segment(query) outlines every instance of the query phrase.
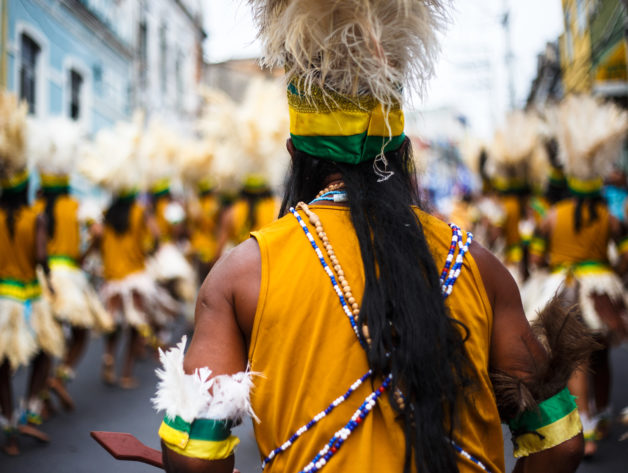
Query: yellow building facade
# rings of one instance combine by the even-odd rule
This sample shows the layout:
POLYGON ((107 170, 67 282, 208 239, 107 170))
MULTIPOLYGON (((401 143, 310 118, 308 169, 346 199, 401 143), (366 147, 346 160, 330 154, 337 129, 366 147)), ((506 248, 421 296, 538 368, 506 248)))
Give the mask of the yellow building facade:
POLYGON ((589 23, 589 16, 594 6, 594 0, 562 0, 565 32, 560 36, 561 64, 565 93, 584 93, 591 92, 593 84, 592 65, 592 45, 589 23))

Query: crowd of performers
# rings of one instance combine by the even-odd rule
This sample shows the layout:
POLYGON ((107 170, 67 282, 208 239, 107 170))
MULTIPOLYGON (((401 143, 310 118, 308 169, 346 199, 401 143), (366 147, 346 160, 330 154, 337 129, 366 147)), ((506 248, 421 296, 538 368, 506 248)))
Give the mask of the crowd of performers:
MULTIPOLYGON (((599 344, 587 364, 573 374, 569 382, 569 389, 576 398, 584 430, 586 455, 594 455, 598 442, 606 437, 614 414, 610 401, 611 373, 609 353, 610 348, 625 341, 628 334, 628 313, 626 309, 628 258, 628 181, 621 160, 628 124, 626 113, 612 103, 605 103, 589 96, 570 96, 560 103, 541 111, 515 112, 510 114, 490 145, 482 145, 469 139, 461 148, 463 157, 482 183, 481 192, 467 194, 455 204, 449 219, 466 228, 472 229, 479 240, 501 258, 519 285, 526 315, 531 322, 555 294, 560 294, 567 303, 579 308, 582 319, 599 344)), ((623 409, 620 417, 628 425, 628 409, 623 409)))
POLYGON ((45 122, 29 121, 26 106, 9 93, 0 93, 0 421, 4 432, 3 451, 10 455, 19 454, 19 435, 30 436, 47 443, 48 437, 39 427, 56 410, 58 400, 65 409, 72 410, 75 404, 66 387, 73 378, 91 337, 104 337, 101 376, 104 383, 130 389, 138 384, 132 373, 135 360, 168 343, 171 329, 177 318, 185 318, 191 327, 197 288, 222 252, 246 239, 250 232, 275 219, 279 207, 263 174, 229 175, 230 186, 218 194, 210 165, 213 156, 206 139, 197 138, 185 140, 156 122, 145 128, 140 117, 101 132, 88 143, 75 123, 56 118, 45 122), (30 370, 23 402, 14 403, 12 375, 19 368, 30 370), (90 192, 82 195, 73 188, 74 180, 83 181, 91 181, 90 192), (126 348, 120 351, 119 346, 126 336, 126 348))

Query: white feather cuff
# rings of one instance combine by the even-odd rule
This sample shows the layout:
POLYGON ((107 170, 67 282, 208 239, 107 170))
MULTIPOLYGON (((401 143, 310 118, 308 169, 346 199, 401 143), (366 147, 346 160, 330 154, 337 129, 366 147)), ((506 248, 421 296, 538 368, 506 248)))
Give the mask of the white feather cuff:
POLYGON ((183 367, 184 352, 188 337, 183 336, 182 340, 173 348, 166 352, 160 350, 160 359, 164 369, 157 369, 156 374, 160 380, 156 394, 152 399, 153 405, 157 411, 165 411, 167 417, 173 419, 178 416, 186 422, 191 423, 194 419, 201 418, 220 420, 231 420, 237 422, 249 415, 259 422, 250 404, 250 392, 253 386, 252 377, 258 374, 250 371, 236 373, 232 375, 222 375, 209 379, 212 372, 208 367, 197 369, 192 375, 185 374, 183 367))

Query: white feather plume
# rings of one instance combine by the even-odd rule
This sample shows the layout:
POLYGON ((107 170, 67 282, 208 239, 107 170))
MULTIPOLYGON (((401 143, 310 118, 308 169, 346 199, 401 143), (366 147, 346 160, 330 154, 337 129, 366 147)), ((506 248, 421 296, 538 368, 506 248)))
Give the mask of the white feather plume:
POLYGON ((198 369, 192 374, 186 374, 183 368, 184 352, 188 337, 184 336, 177 346, 166 352, 160 350, 160 359, 164 369, 157 369, 156 373, 160 380, 158 384, 158 390, 152 401, 156 410, 165 411, 167 417, 173 419, 177 416, 190 423, 196 418, 206 418, 220 420, 227 419, 238 421, 248 415, 258 420, 253 411, 250 402, 250 392, 253 386, 252 377, 256 374, 250 371, 237 373, 233 375, 221 375, 210 379, 212 371, 206 367, 198 369))

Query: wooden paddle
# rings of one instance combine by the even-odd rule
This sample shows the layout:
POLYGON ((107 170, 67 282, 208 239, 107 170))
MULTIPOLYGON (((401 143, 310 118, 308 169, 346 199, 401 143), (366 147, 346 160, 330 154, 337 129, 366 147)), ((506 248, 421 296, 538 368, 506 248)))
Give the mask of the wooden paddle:
POLYGON ((161 451, 149 447, 145 445, 133 435, 128 433, 93 431, 89 433, 99 444, 117 460, 134 461, 145 463, 163 469, 162 455, 161 451))

